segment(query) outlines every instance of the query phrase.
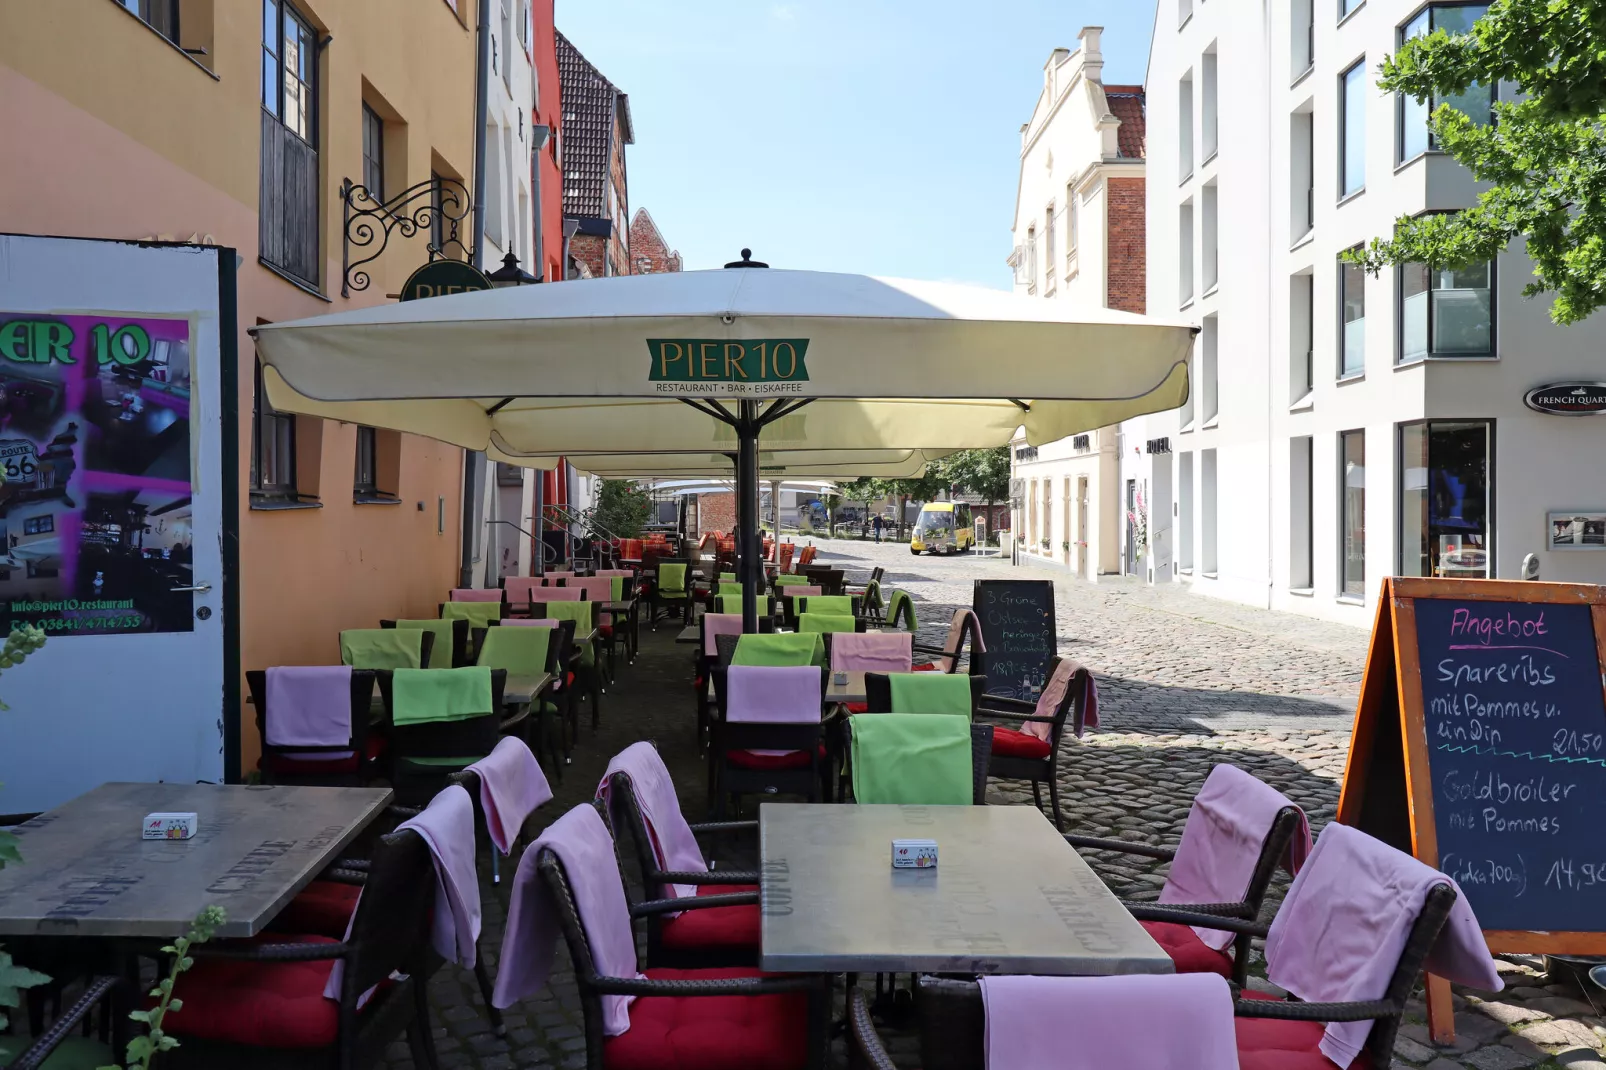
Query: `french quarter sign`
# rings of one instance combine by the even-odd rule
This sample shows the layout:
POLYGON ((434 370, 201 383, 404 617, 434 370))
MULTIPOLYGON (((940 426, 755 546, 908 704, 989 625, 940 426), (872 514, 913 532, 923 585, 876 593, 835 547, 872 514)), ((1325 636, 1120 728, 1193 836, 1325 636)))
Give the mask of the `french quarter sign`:
POLYGON ((1524 396, 1524 403, 1529 408, 1542 413, 1575 416, 1606 414, 1606 382, 1564 382, 1538 386, 1528 391, 1524 396))

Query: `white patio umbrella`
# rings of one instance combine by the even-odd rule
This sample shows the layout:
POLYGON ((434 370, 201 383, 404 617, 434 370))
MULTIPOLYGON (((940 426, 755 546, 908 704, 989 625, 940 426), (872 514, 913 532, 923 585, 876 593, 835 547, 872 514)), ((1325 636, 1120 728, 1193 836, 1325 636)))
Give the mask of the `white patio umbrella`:
MULTIPOLYGON (((783 479, 850 480, 862 477, 894 479, 922 476, 929 464, 949 451, 895 450, 811 450, 777 451, 760 450, 758 454, 759 475, 763 480, 783 479)), ((686 477, 734 478, 737 451, 726 453, 635 453, 567 455, 562 458, 579 471, 604 478, 659 479, 686 477)), ((556 467, 559 457, 521 458, 512 463, 539 469, 556 467)), ((508 461, 508 456, 494 450, 493 458, 508 461)))
MULTIPOLYGON (((362 309, 254 328, 270 401, 278 409, 421 434, 506 458, 607 451, 738 452, 745 509, 740 542, 744 583, 759 575, 756 530, 759 434, 771 449, 955 449, 999 445, 1023 426, 1029 443, 1041 443, 1135 416, 1176 407, 1187 397, 1192 326, 966 286, 818 272, 744 269, 630 276, 493 290, 362 309)), ((746 582, 745 615, 754 628, 755 583, 746 582)))

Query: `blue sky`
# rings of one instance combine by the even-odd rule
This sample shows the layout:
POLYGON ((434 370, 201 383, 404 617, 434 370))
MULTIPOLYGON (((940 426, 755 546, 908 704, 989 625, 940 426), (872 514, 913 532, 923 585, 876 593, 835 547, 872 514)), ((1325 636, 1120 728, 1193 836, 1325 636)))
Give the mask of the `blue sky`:
POLYGON ((1073 48, 1082 25, 1102 25, 1106 83, 1142 83, 1155 0, 1110 4, 1040 0, 997 0, 989 5, 946 0, 557 0, 557 25, 604 74, 629 95, 637 142, 628 151, 631 211, 645 206, 690 268, 720 267, 745 245, 773 266, 961 281, 1005 288, 1021 124, 1027 120, 1041 86, 1042 67, 1053 46, 1073 48))

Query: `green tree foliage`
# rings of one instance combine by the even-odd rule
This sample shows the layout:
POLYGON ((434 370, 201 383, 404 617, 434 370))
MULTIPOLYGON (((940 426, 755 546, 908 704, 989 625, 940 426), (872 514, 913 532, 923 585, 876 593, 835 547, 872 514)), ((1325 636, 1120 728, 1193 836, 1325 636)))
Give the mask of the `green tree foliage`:
POLYGON ((1606 45, 1606 0, 1495 0, 1469 32, 1451 35, 1442 29, 1408 41, 1382 64, 1378 88, 1420 100, 1442 99, 1478 86, 1502 84, 1492 124, 1482 125, 1444 103, 1435 110, 1429 123, 1438 145, 1490 186, 1472 207, 1458 213, 1402 218, 1391 239, 1375 239, 1366 250, 1348 256, 1376 274, 1384 265, 1421 262, 1437 267, 1456 267, 1493 258, 1515 238, 1522 237, 1535 267, 1525 295, 1555 294, 1550 315, 1559 324, 1575 323, 1606 303, 1606 45))
POLYGON ((936 463, 937 474, 948 483, 976 495, 989 505, 1008 498, 1011 467, 1010 449, 1007 445, 994 448, 961 450, 940 460, 936 463))
POLYGON ((630 480, 605 479, 601 482, 594 511, 593 524, 598 530, 597 535, 605 537, 638 538, 652 511, 651 497, 647 490, 630 480))

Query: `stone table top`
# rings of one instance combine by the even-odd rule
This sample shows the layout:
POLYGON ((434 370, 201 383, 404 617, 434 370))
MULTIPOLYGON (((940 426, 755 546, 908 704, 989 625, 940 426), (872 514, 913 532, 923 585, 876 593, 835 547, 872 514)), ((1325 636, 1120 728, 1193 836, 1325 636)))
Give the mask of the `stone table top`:
POLYGON ((865 680, 866 672, 861 670, 832 671, 828 681, 824 700, 826 705, 849 703, 862 703, 867 701, 865 680), (843 683, 838 683, 839 676, 846 679, 843 683))
POLYGON ((761 969, 780 972, 938 972, 1098 976, 1174 972, 1171 960, 1035 806, 910 806, 765 803, 760 810, 761 901, 761 969), (895 837, 937 840, 939 864, 930 870, 893 869, 890 843, 895 837))
POLYGON ((0 869, 0 934, 138 938, 179 936, 204 906, 220 905, 228 916, 217 936, 239 939, 255 935, 371 822, 392 798, 390 789, 283 786, 231 786, 152 783, 107 783, 16 828, 24 863, 0 869), (142 840, 141 819, 152 812, 196 812, 198 833, 189 840, 142 840))
POLYGON ((535 674, 508 674, 504 684, 503 697, 504 703, 528 704, 549 685, 553 678, 552 674, 543 672, 535 674))

